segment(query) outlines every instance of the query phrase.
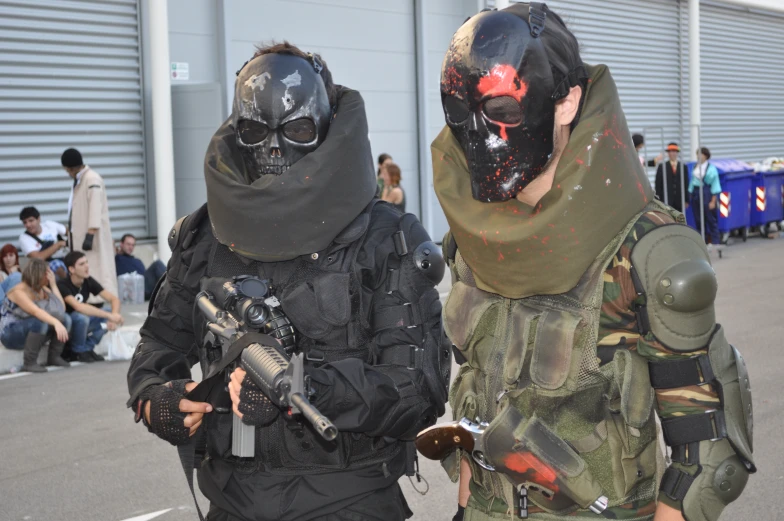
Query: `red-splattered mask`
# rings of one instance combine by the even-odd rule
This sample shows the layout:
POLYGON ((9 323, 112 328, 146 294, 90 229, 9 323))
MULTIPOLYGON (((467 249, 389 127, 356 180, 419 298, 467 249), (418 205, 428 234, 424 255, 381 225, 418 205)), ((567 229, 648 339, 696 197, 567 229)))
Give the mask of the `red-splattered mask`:
POLYGON ((442 66, 441 83, 442 103, 448 125, 464 150, 471 176, 473 198, 485 202, 504 201, 514 197, 543 170, 553 150, 554 111, 555 107, 553 77, 545 50, 538 35, 544 27, 506 11, 487 11, 474 16, 463 24, 454 35, 442 66))

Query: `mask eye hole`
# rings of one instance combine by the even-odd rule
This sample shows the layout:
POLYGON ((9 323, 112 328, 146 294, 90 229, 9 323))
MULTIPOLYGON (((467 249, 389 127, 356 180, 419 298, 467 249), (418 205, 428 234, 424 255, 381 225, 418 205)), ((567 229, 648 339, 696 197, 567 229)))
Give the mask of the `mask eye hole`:
POLYGON ((464 101, 454 96, 448 96, 444 98, 443 105, 446 117, 447 117, 448 121, 454 124, 461 124, 468 118, 469 112, 469 107, 464 101))
POLYGON ((488 100, 484 103, 483 110, 484 114, 489 120, 506 125, 516 125, 521 123, 523 119, 522 110, 519 104, 515 98, 508 96, 500 96, 488 100))
POLYGON ((270 130, 268 126, 260 122, 249 120, 241 120, 238 124, 238 134, 242 143, 248 145, 255 145, 260 143, 266 139, 269 134, 270 130))
POLYGON ((312 120, 305 118, 291 121, 282 126, 282 131, 284 136, 292 141, 299 143, 311 143, 317 136, 316 125, 312 120))

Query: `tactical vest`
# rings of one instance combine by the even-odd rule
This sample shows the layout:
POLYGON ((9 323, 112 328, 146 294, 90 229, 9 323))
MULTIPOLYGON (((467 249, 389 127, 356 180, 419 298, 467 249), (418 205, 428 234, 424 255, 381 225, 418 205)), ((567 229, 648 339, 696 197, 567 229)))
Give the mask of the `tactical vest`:
MULTIPOLYGON (((572 290, 563 294, 511 299, 477 289, 470 269, 458 251, 450 263, 454 284, 444 308, 444 323, 448 336, 469 362, 462 365, 450 391, 450 402, 455 420, 464 417, 490 423, 488 430, 509 419, 502 418, 507 407, 520 412, 526 421, 539 421, 555 436, 567 442, 585 464, 594 491, 600 488, 612 507, 638 501, 645 505, 656 496, 657 476, 664 464, 657 443, 657 430, 654 414, 654 394, 649 381, 647 362, 634 351, 619 348, 612 362, 602 365, 596 354, 605 269, 642 213, 634 218, 606 247, 572 290)), ((499 498, 514 506, 515 489, 501 473, 485 471, 469 457, 474 483, 472 490, 484 504, 499 498)), ((547 512, 563 514, 578 509, 574 503, 560 504, 533 488, 528 491, 530 501, 547 512)), ((447 472, 456 480, 461 453, 443 461, 447 472)), ((514 433, 521 432, 523 424, 509 427, 514 433)))
MULTIPOLYGON (((305 353, 306 369, 350 357, 373 363, 370 346, 374 334, 368 322, 370 299, 363 291, 355 261, 370 226, 371 205, 324 250, 286 262, 266 263, 244 259, 216 240, 210 253, 206 276, 201 283, 204 288, 210 278, 229 278, 240 275, 253 275, 270 281, 274 295, 281 302, 281 308, 297 331, 297 352, 305 353)), ((212 414, 205 417, 207 436, 207 451, 210 457, 232 461, 235 465, 248 471, 258 469, 279 474, 319 473, 369 465, 391 460, 402 450, 402 444, 355 433, 340 433, 334 441, 328 443, 305 421, 293 420, 282 414, 268 427, 256 429, 256 458, 251 462, 231 457, 231 442, 232 414, 212 414)), ((203 369, 208 373, 214 359, 203 346, 199 353, 203 369)), ((194 325, 199 339, 204 337, 205 320, 195 311, 194 325)))

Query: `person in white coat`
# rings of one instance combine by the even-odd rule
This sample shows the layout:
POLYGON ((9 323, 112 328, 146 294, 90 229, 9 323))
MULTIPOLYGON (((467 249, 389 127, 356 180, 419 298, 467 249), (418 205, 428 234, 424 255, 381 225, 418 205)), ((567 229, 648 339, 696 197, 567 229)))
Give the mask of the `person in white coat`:
POLYGON ((84 251, 88 259, 92 275, 103 287, 113 294, 118 294, 116 270, 114 260, 114 247, 109 218, 109 209, 104 182, 100 175, 85 164, 79 151, 70 147, 62 153, 61 162, 62 166, 74 182, 69 203, 69 220, 70 244, 72 251, 79 250, 84 251))

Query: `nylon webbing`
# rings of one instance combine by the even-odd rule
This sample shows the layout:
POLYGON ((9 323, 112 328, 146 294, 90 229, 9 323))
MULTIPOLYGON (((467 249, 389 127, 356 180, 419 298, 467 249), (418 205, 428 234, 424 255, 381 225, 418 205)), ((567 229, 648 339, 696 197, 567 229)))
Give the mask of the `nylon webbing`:
POLYGON ((660 486, 660 491, 665 494, 674 501, 681 502, 685 497, 695 478, 688 474, 680 470, 673 467, 668 467, 664 474, 660 486))
POLYGON ((723 411, 718 410, 703 414, 695 414, 686 416, 667 419, 661 422, 666 444, 670 446, 684 445, 700 441, 720 439, 727 437, 727 430, 723 411))
POLYGON ((671 459, 672 461, 688 465, 698 464, 700 460, 699 457, 699 442, 694 442, 689 444, 673 446, 672 449, 671 459))
POLYGON ((683 387, 708 383, 716 379, 710 363, 709 355, 701 355, 695 358, 656 362, 649 362, 649 373, 652 386, 656 389, 666 389, 683 387))
POLYGON ((372 319, 372 325, 375 333, 386 329, 395 328, 402 328, 419 325, 423 323, 418 303, 408 303, 408 304, 386 307, 379 310, 374 313, 372 319))

